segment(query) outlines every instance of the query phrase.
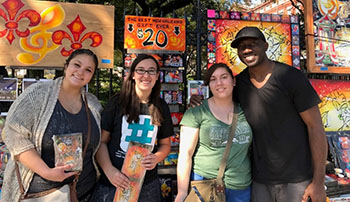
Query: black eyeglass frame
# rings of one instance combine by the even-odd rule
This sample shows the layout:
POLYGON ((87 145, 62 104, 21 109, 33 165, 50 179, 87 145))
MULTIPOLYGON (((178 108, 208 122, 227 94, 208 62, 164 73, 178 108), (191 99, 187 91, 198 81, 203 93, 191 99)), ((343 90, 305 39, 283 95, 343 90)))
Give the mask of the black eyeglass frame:
POLYGON ((146 69, 135 69, 135 72, 140 75, 143 75, 147 73, 150 75, 156 75, 158 72, 158 70, 154 69, 144 70, 146 69))

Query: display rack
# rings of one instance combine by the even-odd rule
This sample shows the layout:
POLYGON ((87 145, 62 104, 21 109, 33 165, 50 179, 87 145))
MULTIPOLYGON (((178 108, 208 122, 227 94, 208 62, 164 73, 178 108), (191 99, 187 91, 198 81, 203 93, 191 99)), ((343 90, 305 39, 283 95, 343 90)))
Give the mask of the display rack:
MULTIPOLYGON (((171 151, 167 157, 163 161, 158 164, 158 172, 161 185, 162 201, 173 201, 177 190, 176 185, 177 184, 176 177, 176 169, 179 150, 179 142, 180 128, 179 124, 185 110, 185 98, 186 94, 185 89, 185 72, 183 60, 184 59, 182 54, 176 53, 178 54, 151 54, 158 62, 161 67, 159 77, 161 84, 161 88, 160 97, 167 103, 169 108, 174 129, 174 135, 170 137, 171 139, 171 151)), ((134 60, 138 55, 134 53, 128 53, 125 55, 124 66, 125 66, 124 73, 124 78, 129 72, 129 68, 134 60)))
POLYGON ((171 137, 171 146, 172 146, 170 154, 166 158, 159 166, 158 172, 162 175, 175 175, 179 149, 179 137, 180 129, 179 124, 182 118, 184 110, 185 102, 185 98, 184 85, 183 85, 185 77, 184 72, 183 60, 183 56, 179 54, 174 55, 168 54, 163 55, 163 67, 161 67, 161 80, 162 84, 161 93, 161 97, 168 103, 174 128, 175 135, 171 137))
MULTIPOLYGON (((159 78, 161 82, 161 91, 160 96, 168 105, 171 115, 175 135, 171 137, 171 151, 169 155, 163 161, 159 163, 158 168, 158 173, 161 175, 176 175, 176 167, 178 155, 179 147, 179 137, 180 129, 179 124, 183 115, 185 108, 185 101, 184 97, 186 96, 184 89, 184 81, 185 77, 184 73, 183 56, 182 54, 153 54, 152 56, 156 58, 161 66, 159 78)), ((138 55, 134 53, 129 53, 125 55, 124 65, 125 65, 124 77, 128 74, 129 68, 134 60, 138 55)))

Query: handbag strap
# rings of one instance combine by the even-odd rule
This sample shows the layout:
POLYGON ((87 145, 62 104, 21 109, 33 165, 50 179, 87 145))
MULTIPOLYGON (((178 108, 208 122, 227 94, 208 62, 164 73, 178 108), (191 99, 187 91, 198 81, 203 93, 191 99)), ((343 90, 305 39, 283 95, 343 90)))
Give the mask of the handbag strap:
POLYGON ((25 190, 24 192, 24 189, 23 184, 21 178, 18 164, 17 163, 17 159, 15 162, 15 170, 18 182, 21 195, 21 198, 23 198, 25 190))
MULTIPOLYGON (((216 179, 219 181, 222 181, 223 176, 226 166, 228 155, 229 155, 233 140, 236 129, 238 118, 238 113, 234 113, 232 123, 230 128, 230 132, 225 149, 220 165, 218 174, 216 179)), ((235 102, 234 105, 234 111, 236 110, 238 105, 235 102)))
MULTIPOLYGON (((86 91, 84 94, 84 99, 85 108, 87 116, 88 124, 88 128, 87 137, 83 152, 82 156, 84 160, 84 158, 87 151, 88 146, 90 142, 91 136, 91 122, 90 111, 88 107, 88 103, 86 95, 86 91)), ((25 192, 23 184, 21 178, 19 168, 17 161, 15 161, 15 170, 19 186, 20 190, 21 196, 22 199, 24 196, 24 192, 25 192)), ((70 187, 74 189, 70 191, 76 192, 76 184, 77 184, 80 173, 80 171, 78 174, 74 175, 74 177, 73 181, 70 187)))
MULTIPOLYGON (((88 107, 88 103, 86 95, 86 91, 84 94, 84 102, 87 116, 88 124, 88 128, 87 137, 84 148, 82 156, 83 160, 85 156, 85 155, 87 151, 88 146, 90 142, 91 136, 91 124, 90 111, 88 107)), ((74 177, 73 181, 70 185, 70 196, 71 202, 78 202, 76 187, 76 186, 78 182, 79 176, 81 172, 81 170, 78 174, 74 175, 74 177)))
MULTIPOLYGON (((91 134, 91 122, 90 111, 88 105, 87 97, 86 96, 86 92, 84 93, 84 97, 83 101, 84 99, 85 108, 87 116, 88 126, 87 136, 83 151, 82 156, 83 160, 84 158, 88 148, 89 142, 90 144, 91 134)), ((80 175, 80 172, 79 173, 80 175)))

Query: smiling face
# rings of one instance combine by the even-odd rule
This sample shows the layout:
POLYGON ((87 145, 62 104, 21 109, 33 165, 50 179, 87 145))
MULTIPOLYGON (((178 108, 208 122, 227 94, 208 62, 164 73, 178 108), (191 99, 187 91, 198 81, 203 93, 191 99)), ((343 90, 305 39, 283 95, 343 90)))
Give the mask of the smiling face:
POLYGON ((69 61, 68 65, 66 65, 64 81, 66 81, 70 86, 80 88, 84 86, 89 83, 93 76, 95 69, 96 65, 93 59, 90 55, 84 54, 79 54, 81 55, 77 55, 69 61))
POLYGON ((133 73, 133 77, 132 77, 135 82, 135 88, 137 95, 141 96, 144 95, 148 95, 152 92, 152 88, 153 88, 159 76, 159 72, 157 69, 157 65, 154 60, 150 59, 144 59, 136 65, 135 70, 133 73))
POLYGON ((209 85, 211 91, 214 97, 221 98, 228 98, 226 97, 232 98, 232 93, 235 83, 235 81, 226 69, 222 67, 218 67, 213 73, 210 78, 209 85))
POLYGON ((264 62, 267 58, 266 53, 268 47, 267 43, 266 43, 259 39, 251 38, 247 38, 242 40, 238 43, 237 48, 238 55, 240 59, 243 63, 249 67, 253 67, 258 66, 264 62))

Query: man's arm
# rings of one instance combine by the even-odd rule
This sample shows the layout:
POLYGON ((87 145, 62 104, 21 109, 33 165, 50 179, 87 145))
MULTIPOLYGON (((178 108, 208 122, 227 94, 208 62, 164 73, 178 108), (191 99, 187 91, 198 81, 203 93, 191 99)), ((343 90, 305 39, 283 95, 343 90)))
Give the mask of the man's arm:
POLYGON ((303 198, 303 202, 307 201, 308 196, 309 198, 310 196, 313 202, 324 202, 326 199, 326 195, 324 187, 325 177, 325 169, 327 154, 327 142, 325 132, 324 130, 320 113, 318 106, 317 105, 305 111, 300 113, 300 115, 307 126, 309 138, 309 142, 312 156, 313 170, 313 177, 312 181, 308 186, 305 191, 303 198))
POLYGON ((191 95, 189 103, 189 107, 193 107, 198 106, 202 104, 203 96, 199 95, 191 95))

